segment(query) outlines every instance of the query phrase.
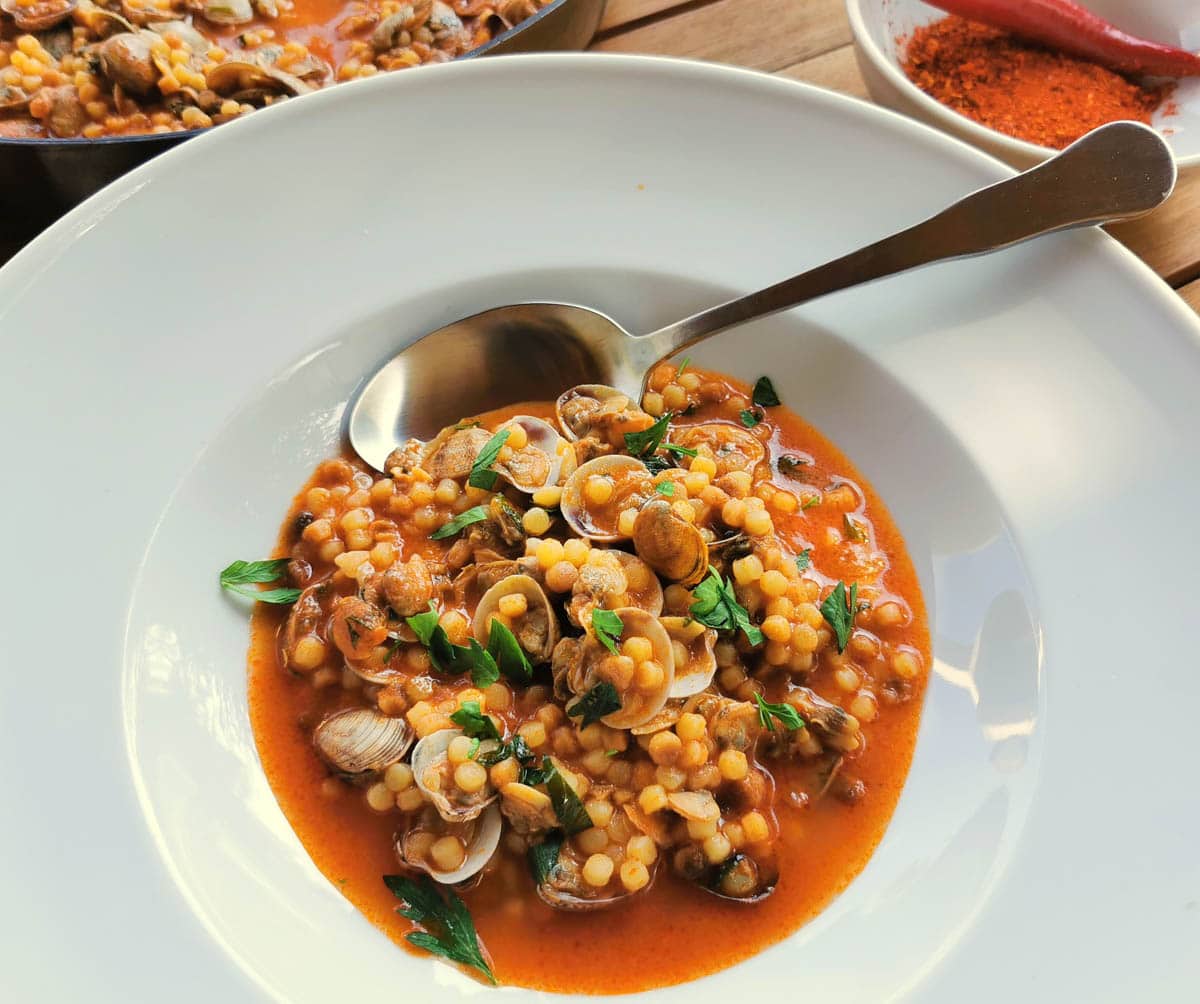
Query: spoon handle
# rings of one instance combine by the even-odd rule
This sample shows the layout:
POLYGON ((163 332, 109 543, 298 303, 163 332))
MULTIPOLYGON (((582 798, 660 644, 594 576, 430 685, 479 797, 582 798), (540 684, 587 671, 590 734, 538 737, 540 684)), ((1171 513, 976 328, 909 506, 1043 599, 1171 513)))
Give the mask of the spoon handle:
POLYGON ((765 289, 716 306, 641 337, 652 343, 654 358, 661 358, 732 326, 802 304, 821 296, 928 264, 993 252, 1050 232, 1129 219, 1151 212, 1171 194, 1177 171, 1169 147, 1156 131, 1135 122, 1116 122, 1097 128, 1039 166, 970 194, 933 217, 872 244, 765 289))

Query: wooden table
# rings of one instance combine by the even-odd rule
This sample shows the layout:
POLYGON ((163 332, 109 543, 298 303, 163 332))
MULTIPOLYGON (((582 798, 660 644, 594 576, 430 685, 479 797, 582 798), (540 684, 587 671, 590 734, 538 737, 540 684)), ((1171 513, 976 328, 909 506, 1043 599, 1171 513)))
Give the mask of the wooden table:
MULTIPOLYGON (((811 83, 867 100, 867 90, 857 68, 843 0, 610 0, 593 49, 604 51, 667 55, 739 65, 811 83)), ((1200 169, 1180 183, 1167 203, 1147 218, 1111 228, 1111 232, 1173 286, 1200 313, 1200 169)))

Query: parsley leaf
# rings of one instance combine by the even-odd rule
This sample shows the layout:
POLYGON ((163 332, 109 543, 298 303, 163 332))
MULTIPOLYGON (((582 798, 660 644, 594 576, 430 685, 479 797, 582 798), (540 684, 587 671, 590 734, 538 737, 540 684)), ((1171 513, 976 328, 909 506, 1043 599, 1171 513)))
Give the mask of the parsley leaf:
POLYGON ((503 675, 519 683, 527 683, 532 680, 533 672, 531 664, 511 630, 497 619, 493 618, 490 625, 487 650, 503 675))
POLYGON ((482 712, 478 701, 464 701, 460 709, 450 715, 450 720, 460 727, 465 735, 471 738, 502 740, 491 718, 482 712))
POLYGON ((794 731, 805 727, 805 723, 793 706, 787 703, 773 703, 767 702, 756 692, 754 698, 757 705, 760 723, 768 731, 776 731, 772 718, 776 719, 789 731, 794 731))
POLYGON ((471 675, 472 682, 476 688, 483 689, 493 684, 499 679, 500 671, 495 658, 474 638, 470 638, 469 643, 469 651, 472 664, 471 675))
POLYGON ((591 617, 591 626, 596 637, 613 655, 618 654, 618 648, 616 642, 621 636, 624 626, 619 616, 613 611, 597 607, 593 609, 591 617))
POLYGON ((285 573, 288 562, 286 558, 248 562, 238 560, 233 562, 220 572, 219 580, 222 588, 239 595, 270 604, 292 604, 299 598, 301 590, 292 588, 279 588, 267 590, 250 589, 246 584, 258 584, 269 583, 279 580, 285 573))
POLYGON ((763 375, 755 383, 752 394, 753 403, 760 407, 773 407, 782 404, 769 377, 763 375))
POLYGON ((460 672, 469 667, 471 663, 471 649, 453 644, 446 632, 439 623, 439 614, 435 604, 431 599, 428 611, 405 618, 406 622, 416 635, 421 644, 428 650, 433 667, 442 673, 460 672))
POLYGON ((685 456, 692 458, 696 457, 698 453, 697 449, 691 448, 678 444, 667 442, 661 443, 661 449, 673 454, 685 456))
POLYGON ((532 761, 535 755, 529 748, 523 736, 517 734, 512 740, 486 752, 479 756, 478 761, 482 766, 489 767, 513 756, 523 766, 532 761))
POLYGON ((822 500, 821 496, 817 494, 806 497, 801 504, 801 510, 805 511, 821 504, 822 500))
POLYGON ((566 715, 573 718, 582 716, 581 727, 585 727, 622 708, 622 703, 613 684, 607 681, 601 681, 593 686, 573 704, 566 708, 566 715))
POLYGON ((763 638, 761 630, 750 622, 748 612, 738 602, 730 580, 722 578, 715 568, 710 565, 708 576, 693 590, 694 601, 689 610, 690 615, 705 625, 719 630, 734 631, 740 628, 753 645, 762 644, 763 638))
POLYGON ((468 751, 468 759, 474 760, 475 759, 481 744, 481 740, 477 737, 472 739, 468 751))
POLYGON ((430 535, 430 540, 440 540, 453 536, 471 524, 482 521, 488 518, 488 511, 486 507, 481 505, 469 509, 448 521, 430 535))
POLYGON ((665 413, 648 428, 639 432, 624 433, 624 438, 627 450, 632 456, 643 458, 654 454, 658 449, 667 431, 671 415, 669 411, 665 413))
POLYGON ((675 496, 675 485, 673 481, 665 480, 655 485, 655 491, 659 494, 669 498, 675 496))
POLYGON ((820 605, 820 612, 835 634, 839 653, 843 652, 848 642, 853 626, 854 614, 857 608, 857 583, 851 585, 847 600, 847 591, 844 581, 839 581, 833 590, 820 605))
POLYGON ((479 971, 495 986, 496 980, 484 956, 472 918, 464 903, 452 889, 445 888, 445 900, 429 876, 422 876, 416 880, 400 875, 384 875, 383 880, 391 892, 407 905, 396 909, 401 915, 421 925, 425 930, 408 933, 405 938, 413 945, 479 971))
POLYGON ((683 374, 690 362, 690 357, 683 357, 676 372, 676 377, 683 374))
POLYGON ((743 425, 748 428, 752 428, 762 421, 761 413, 756 410, 744 409, 740 411, 740 418, 743 425))
POLYGON ((674 465, 669 458, 656 454, 646 457, 640 458, 648 470, 652 475, 657 474, 669 469, 674 465))
POLYGON ((811 562, 811 549, 805 549, 795 556, 795 562, 797 570, 803 572, 808 568, 811 562))
POLYGON ((531 764, 523 764, 519 778, 520 783, 530 786, 534 786, 547 782, 554 767, 544 762, 539 767, 531 764))
POLYGON ((558 856, 565 838, 561 831, 554 830, 548 833, 542 843, 529 847, 527 851, 527 858, 535 884, 540 885, 546 881, 551 870, 557 862, 558 856))
POLYGON ((469 486, 491 491, 496 483, 499 474, 490 468, 496 462, 499 452, 509 437, 511 430, 503 429, 494 434, 488 441, 477 456, 472 466, 467 482, 469 486))
POLYGON ((574 835, 592 827, 593 823, 582 802, 560 772, 552 763, 548 765, 543 760, 543 769, 549 771, 546 777, 547 790, 557 817, 567 835, 574 835))

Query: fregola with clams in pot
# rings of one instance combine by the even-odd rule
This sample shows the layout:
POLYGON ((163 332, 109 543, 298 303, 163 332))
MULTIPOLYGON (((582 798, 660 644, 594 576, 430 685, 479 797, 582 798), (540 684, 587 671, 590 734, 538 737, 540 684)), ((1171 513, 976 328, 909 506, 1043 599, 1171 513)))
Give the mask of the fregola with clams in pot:
POLYGON ((614 993, 677 983, 734 963, 789 934, 828 903, 860 871, 884 832, 909 768, 930 656, 922 599, 904 544, 882 503, 832 444, 781 404, 766 376, 751 388, 684 362, 659 364, 640 403, 606 386, 575 386, 553 402, 526 403, 464 420, 427 443, 408 441, 377 475, 350 455, 322 462, 292 503, 272 561, 234 563, 221 574, 223 586, 257 599, 250 652, 250 711, 263 767, 286 816, 322 873, 394 940, 451 960, 482 980, 559 991, 614 993))

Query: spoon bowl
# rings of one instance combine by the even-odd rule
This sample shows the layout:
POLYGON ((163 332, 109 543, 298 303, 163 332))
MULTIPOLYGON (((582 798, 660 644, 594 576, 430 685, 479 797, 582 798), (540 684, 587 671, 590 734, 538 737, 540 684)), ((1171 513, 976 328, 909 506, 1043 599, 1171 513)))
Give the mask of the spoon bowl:
POLYGON ((1168 145, 1154 130, 1134 122, 1118 122, 1099 127, 1041 165, 973 193, 914 226, 762 290, 723 303, 648 334, 634 335, 608 316, 589 307, 553 302, 530 302, 497 307, 454 322, 415 341, 390 360, 364 384, 350 407, 347 428, 350 444, 364 461, 380 471, 392 449, 411 437, 425 439, 464 417, 520 401, 554 398, 569 387, 584 383, 605 383, 637 399, 655 362, 727 328, 811 301, 817 297, 933 263, 994 252, 1054 231, 1132 219, 1153 210, 1172 193, 1177 171, 1168 145))

